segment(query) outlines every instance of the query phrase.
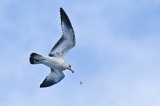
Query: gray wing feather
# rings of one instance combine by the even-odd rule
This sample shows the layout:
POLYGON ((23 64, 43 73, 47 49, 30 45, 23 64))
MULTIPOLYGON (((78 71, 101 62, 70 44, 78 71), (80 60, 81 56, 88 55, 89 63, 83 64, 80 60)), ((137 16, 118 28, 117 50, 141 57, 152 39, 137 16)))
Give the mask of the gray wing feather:
POLYGON ((51 73, 46 77, 40 86, 41 88, 45 87, 49 87, 55 84, 56 84, 62 80, 65 76, 63 72, 58 70, 51 69, 51 73))
POLYGON ((76 42, 75 38, 75 34, 71 23, 67 15, 63 9, 61 8, 60 7, 61 22, 62 32, 62 36, 51 50, 49 54, 49 56, 58 56, 62 57, 61 56, 63 57, 70 49, 74 47, 76 42))

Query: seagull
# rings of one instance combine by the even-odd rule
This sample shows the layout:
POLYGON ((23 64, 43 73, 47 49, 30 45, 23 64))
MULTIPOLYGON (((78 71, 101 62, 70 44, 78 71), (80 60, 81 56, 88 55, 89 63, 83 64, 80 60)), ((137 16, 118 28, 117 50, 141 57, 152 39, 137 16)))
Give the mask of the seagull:
POLYGON ((33 53, 30 54, 30 56, 29 60, 31 64, 42 64, 48 66, 50 68, 51 72, 44 80, 40 85, 40 88, 49 87, 55 84, 56 84, 62 80, 65 76, 63 72, 63 71, 67 69, 74 73, 74 72, 71 67, 71 65, 64 61, 64 57, 68 51, 74 47, 76 43, 74 30, 71 23, 69 18, 66 13, 61 6, 60 11, 61 25, 62 31, 62 35, 60 39, 58 41, 53 47, 48 55, 49 56, 43 56, 33 52, 33 53))

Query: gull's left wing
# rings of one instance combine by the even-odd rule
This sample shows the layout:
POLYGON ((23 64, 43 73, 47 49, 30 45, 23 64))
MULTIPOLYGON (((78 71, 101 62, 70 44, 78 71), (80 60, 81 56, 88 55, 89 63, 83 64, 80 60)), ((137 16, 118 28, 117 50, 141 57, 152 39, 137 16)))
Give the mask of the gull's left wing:
POLYGON ((61 22, 62 32, 62 36, 51 50, 49 54, 49 56, 54 57, 54 56, 57 57, 63 57, 70 49, 74 47, 76 42, 75 38, 75 34, 71 23, 67 15, 63 9, 61 8, 60 7, 61 22))
POLYGON ((63 72, 59 70, 57 70, 51 69, 51 73, 47 76, 41 84, 40 86, 41 88, 45 87, 49 87, 55 84, 56 84, 62 80, 65 76, 63 72))

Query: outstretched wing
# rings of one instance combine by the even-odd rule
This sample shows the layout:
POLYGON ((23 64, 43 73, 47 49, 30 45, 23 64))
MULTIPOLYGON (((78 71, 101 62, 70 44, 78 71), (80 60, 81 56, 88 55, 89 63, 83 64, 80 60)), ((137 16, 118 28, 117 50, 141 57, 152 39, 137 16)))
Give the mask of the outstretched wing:
POLYGON ((75 34, 71 23, 67 15, 63 9, 61 8, 60 7, 61 22, 62 32, 62 36, 59 40, 51 50, 49 54, 49 56, 50 56, 54 57, 52 56, 62 57, 72 48, 74 47, 76 42, 75 38, 75 34))
POLYGON ((44 87, 49 87, 61 81, 65 76, 63 72, 58 70, 51 69, 51 73, 47 76, 40 86, 41 88, 44 87))

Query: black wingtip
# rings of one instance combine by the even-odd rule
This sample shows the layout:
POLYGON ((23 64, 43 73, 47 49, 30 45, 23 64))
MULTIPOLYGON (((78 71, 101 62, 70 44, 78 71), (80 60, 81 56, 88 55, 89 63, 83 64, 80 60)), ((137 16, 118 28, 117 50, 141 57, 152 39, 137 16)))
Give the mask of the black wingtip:
POLYGON ((68 27, 69 27, 73 29, 72 26, 72 25, 68 16, 65 11, 64 11, 62 7, 60 7, 60 11, 61 19, 61 25, 63 21, 68 27))
POLYGON ((40 85, 40 88, 43 88, 48 87, 44 84, 44 80, 40 85))
POLYGON ((45 85, 44 87, 41 83, 40 88, 45 88, 45 85))
POLYGON ((63 10, 62 6, 61 8, 60 6, 60 10, 63 10))
POLYGON ((60 10, 61 16, 63 14, 67 15, 63 8, 61 7, 60 6, 60 10))
POLYGON ((49 85, 43 82, 44 83, 40 84, 40 88, 44 88, 52 86, 53 85, 49 85))
POLYGON ((53 81, 48 80, 47 82, 47 76, 44 81, 40 84, 40 88, 42 88, 49 87, 53 85, 52 82, 53 81))

